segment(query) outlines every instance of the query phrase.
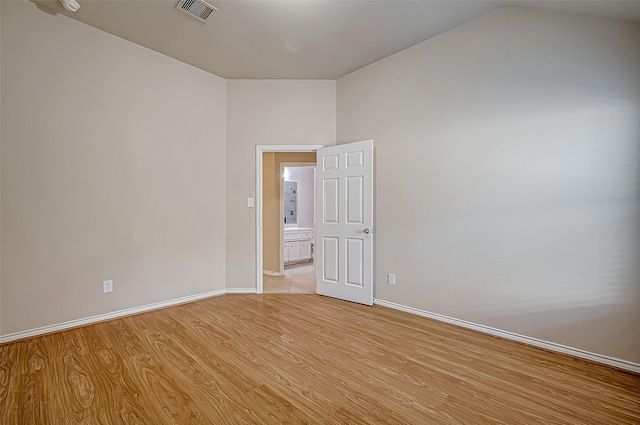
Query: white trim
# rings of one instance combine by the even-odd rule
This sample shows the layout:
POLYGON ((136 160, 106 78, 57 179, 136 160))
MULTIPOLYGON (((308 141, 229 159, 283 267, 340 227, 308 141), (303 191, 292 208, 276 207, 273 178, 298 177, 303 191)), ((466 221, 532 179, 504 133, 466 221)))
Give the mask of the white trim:
POLYGON ((321 145, 256 145, 256 168, 255 172, 256 186, 256 203, 255 207, 256 211, 256 221, 255 225, 256 233, 256 244, 255 248, 256 252, 256 294, 263 294, 263 274, 259 272, 263 270, 263 248, 262 244, 263 240, 262 217, 263 213, 262 208, 262 157, 264 152, 313 152, 324 147, 321 145))
POLYGON ((255 293, 255 288, 226 288, 207 292, 173 299, 125 309, 89 317, 41 327, 0 336, 0 344, 63 330, 78 327, 131 315, 186 303, 217 296, 223 295, 227 293, 255 293))
POLYGON ((268 270, 263 270, 263 274, 270 275, 268 276, 280 277, 284 276, 284 274, 279 272, 276 272, 268 270))
POLYGON ((225 291, 226 294, 256 294, 256 289, 254 288, 227 288, 225 291))
POLYGON ((374 304, 398 310, 425 317, 466 328, 511 340, 516 341, 537 347, 574 356, 637 373, 640 373, 640 364, 635 363, 578 349, 510 332, 462 320, 439 314, 426 311, 379 299, 374 299, 374 304))

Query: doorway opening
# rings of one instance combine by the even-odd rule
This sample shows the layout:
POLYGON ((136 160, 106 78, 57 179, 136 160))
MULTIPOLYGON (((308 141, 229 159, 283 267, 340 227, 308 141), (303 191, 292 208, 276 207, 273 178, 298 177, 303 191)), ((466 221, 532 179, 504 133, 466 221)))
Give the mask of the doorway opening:
MULTIPOLYGON (((315 155, 308 155, 314 162, 280 162, 279 174, 281 178, 280 203, 280 225, 283 227, 279 233, 280 238, 278 247, 283 247, 283 253, 280 257, 279 269, 280 275, 263 273, 264 293, 316 293, 316 287, 314 261, 315 212, 315 201, 316 191, 315 178, 316 170, 315 155)), ((269 245, 265 234, 263 255, 267 255, 269 245)), ((283 154, 279 157, 282 157, 290 154, 283 154)), ((265 273, 267 268, 265 258, 265 273)))
MULTIPOLYGON (((288 221, 285 225, 285 180, 284 176, 285 166, 295 175, 305 167, 313 167, 313 176, 315 180, 316 150, 323 147, 319 145, 299 146, 271 145, 258 145, 256 149, 256 283, 257 293, 269 292, 274 293, 315 293, 315 277, 312 259, 312 253, 315 242, 315 204, 311 208, 312 213, 309 219, 309 206, 305 203, 304 210, 300 209, 300 203, 309 196, 315 202, 315 181, 311 182, 312 193, 309 193, 309 182, 301 177, 295 181, 290 177, 287 186, 291 193, 291 187, 295 187, 295 211, 290 208, 287 212, 288 221), (306 187, 303 199, 299 199, 301 187, 306 187), (287 236, 285 241, 285 228, 287 236)), ((289 198, 289 208, 293 204, 289 198)))

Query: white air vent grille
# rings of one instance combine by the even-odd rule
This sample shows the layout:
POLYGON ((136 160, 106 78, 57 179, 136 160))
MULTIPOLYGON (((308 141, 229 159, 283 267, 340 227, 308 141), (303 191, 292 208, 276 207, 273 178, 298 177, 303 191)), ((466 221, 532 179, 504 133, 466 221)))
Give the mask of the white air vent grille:
POLYGON ((201 0, 182 0, 178 3, 177 8, 193 16, 202 21, 205 21, 213 12, 219 10, 211 5, 201 0))

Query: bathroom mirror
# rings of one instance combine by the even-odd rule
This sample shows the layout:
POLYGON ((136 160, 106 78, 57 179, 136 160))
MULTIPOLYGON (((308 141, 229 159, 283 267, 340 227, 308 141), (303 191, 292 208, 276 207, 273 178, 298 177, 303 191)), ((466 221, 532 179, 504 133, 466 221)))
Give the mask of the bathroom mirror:
POLYGON ((297 224, 297 182, 284 181, 284 197, 283 195, 284 202, 284 221, 285 225, 293 225, 297 224))

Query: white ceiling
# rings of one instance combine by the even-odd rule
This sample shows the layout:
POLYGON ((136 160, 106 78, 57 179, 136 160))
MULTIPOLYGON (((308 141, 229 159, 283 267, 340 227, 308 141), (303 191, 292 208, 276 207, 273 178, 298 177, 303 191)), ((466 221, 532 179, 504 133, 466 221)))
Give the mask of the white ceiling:
POLYGON ((64 14, 82 22, 225 78, 236 79, 335 79, 502 6, 510 6, 599 17, 640 21, 640 0, 609 1, 557 1, 523 0, 497 1, 355 0, 347 1, 333 0, 232 0, 208 0, 220 10, 203 23, 176 9, 177 0, 78 0, 82 6, 76 14, 66 12, 57 0, 31 0, 46 10, 64 14))

